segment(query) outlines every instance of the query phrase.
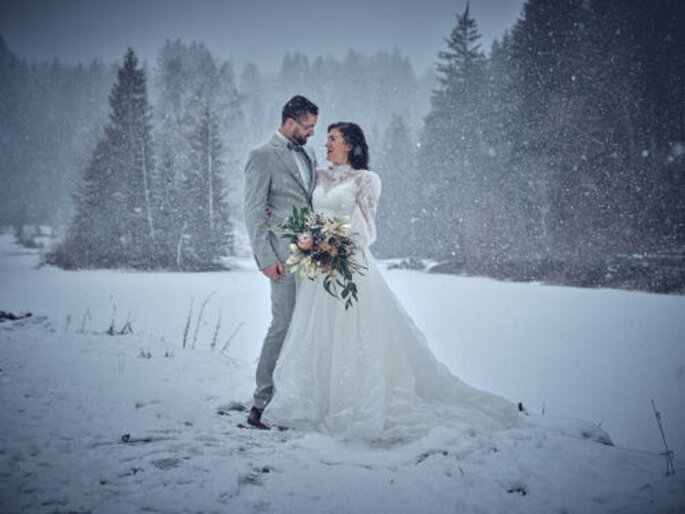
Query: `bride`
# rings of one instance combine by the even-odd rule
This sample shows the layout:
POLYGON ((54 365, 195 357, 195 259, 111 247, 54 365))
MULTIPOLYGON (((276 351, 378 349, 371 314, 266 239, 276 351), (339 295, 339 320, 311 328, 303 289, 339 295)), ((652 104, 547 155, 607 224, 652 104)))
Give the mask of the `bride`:
POLYGON ((355 275, 359 301, 346 311, 343 302, 329 295, 322 286, 321 279, 302 279, 298 284, 295 310, 274 374, 275 395, 263 414, 270 422, 279 425, 320 430, 340 437, 376 440, 397 440, 417 437, 440 425, 472 427, 478 429, 499 429, 512 426, 518 417, 513 404, 495 395, 472 388, 451 374, 432 354, 424 337, 404 310, 384 280, 368 248, 376 238, 375 217, 381 186, 379 176, 368 169, 369 152, 362 129, 354 123, 340 122, 328 126, 327 158, 334 166, 317 170, 317 184, 312 197, 312 209, 328 217, 349 217, 350 233, 357 248, 355 260, 366 267, 362 275, 355 275))

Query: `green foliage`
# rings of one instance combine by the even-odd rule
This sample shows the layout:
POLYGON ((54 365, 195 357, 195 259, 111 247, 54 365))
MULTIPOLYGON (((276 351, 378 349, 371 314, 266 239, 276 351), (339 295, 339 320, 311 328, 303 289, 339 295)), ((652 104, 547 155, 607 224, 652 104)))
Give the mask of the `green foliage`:
POLYGON ((147 94, 147 78, 132 49, 127 51, 109 96, 110 111, 109 120, 87 164, 75 199, 76 213, 63 243, 48 257, 48 261, 67 268, 128 266, 140 269, 171 268, 197 270, 221 268, 220 258, 232 252, 232 213, 228 201, 228 165, 236 166, 228 157, 224 144, 229 123, 234 123, 239 111, 229 69, 224 66, 217 67, 206 49, 193 46, 193 62, 199 67, 190 73, 187 60, 179 60, 175 52, 184 50, 183 45, 168 43, 161 59, 164 93, 157 122, 164 128, 159 131, 160 145, 155 145, 153 139, 153 117, 147 94))
POLYGON ((431 179, 417 186, 419 227, 412 244, 429 257, 450 263, 449 268, 506 276, 506 270, 527 263, 539 264, 561 262, 571 269, 577 264, 631 253, 678 249, 685 240, 685 218, 683 129, 685 82, 685 32, 679 29, 685 22, 685 11, 677 1, 649 2, 634 0, 619 3, 590 0, 527 0, 514 28, 493 45, 489 58, 479 52, 477 27, 467 8, 458 18, 437 66, 439 88, 434 92, 418 155, 418 170, 431 179))
POLYGON ((291 254, 286 264, 293 273, 299 271, 312 280, 319 274, 323 275, 323 287, 331 296, 344 300, 346 310, 358 300, 357 287, 353 280, 353 275, 365 268, 353 260, 356 251, 353 242, 346 232, 347 226, 342 220, 332 218, 328 219, 306 207, 298 208, 293 206, 292 214, 277 227, 282 237, 291 240, 291 254), (338 294, 338 286, 342 290, 338 294), (306 234, 306 239, 301 238, 306 234))

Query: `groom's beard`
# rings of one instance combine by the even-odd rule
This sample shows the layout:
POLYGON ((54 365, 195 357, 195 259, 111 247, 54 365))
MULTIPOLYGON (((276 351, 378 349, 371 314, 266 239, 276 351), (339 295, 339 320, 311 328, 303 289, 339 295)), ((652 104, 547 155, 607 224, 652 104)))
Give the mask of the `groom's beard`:
POLYGON ((307 141, 307 137, 303 136, 293 135, 293 142, 301 146, 303 146, 305 145, 307 141))

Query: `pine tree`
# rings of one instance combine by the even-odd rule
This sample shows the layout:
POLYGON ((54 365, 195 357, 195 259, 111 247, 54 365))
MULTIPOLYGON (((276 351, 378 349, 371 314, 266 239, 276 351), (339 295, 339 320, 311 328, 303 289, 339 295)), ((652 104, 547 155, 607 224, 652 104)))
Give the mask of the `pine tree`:
POLYGON ((29 69, 25 62, 21 61, 6 45, 4 38, 0 34, 0 106, 0 172, 3 181, 0 190, 0 223, 19 226, 29 221, 29 214, 26 210, 28 206, 26 200, 29 195, 29 180, 27 176, 30 172, 27 160, 30 152, 24 150, 27 141, 30 141, 31 120, 27 120, 26 111, 31 92, 29 69))
POLYGON ((69 227, 65 240, 47 257, 47 261, 66 269, 76 269, 94 267, 116 268, 125 265, 127 256, 121 243, 125 233, 117 222, 125 208, 122 195, 118 193, 117 177, 112 172, 116 166, 113 162, 113 156, 109 142, 106 138, 102 138, 98 143, 86 167, 78 190, 75 194, 76 213, 69 227))
MULTIPOLYGON (((243 170, 245 154, 257 141, 261 141, 265 136, 261 138, 248 138, 250 124, 244 111, 246 101, 239 92, 235 81, 233 68, 230 62, 222 62, 218 70, 218 84, 214 111, 218 117, 222 147, 221 155, 224 166, 222 181, 226 195, 225 200, 228 205, 225 214, 233 226, 242 219, 243 213, 242 204, 243 200, 244 178, 243 170)), ((232 234, 231 242, 227 243, 229 254, 233 252, 232 234)))
POLYGON ((521 130, 517 145, 520 149, 518 166, 527 176, 531 209, 527 216, 537 225, 529 239, 541 257, 571 261, 596 259, 609 252, 616 252, 621 241, 619 226, 624 205, 617 199, 623 195, 625 161, 620 157, 619 140, 612 113, 617 90, 607 75, 608 66, 615 58, 616 47, 608 42, 607 37, 616 32, 617 19, 603 26, 594 10, 597 4, 573 0, 540 1, 530 0, 524 6, 524 16, 514 29, 513 58, 518 73, 520 106, 517 115, 521 130))
POLYGON ((191 51, 179 38, 173 41, 167 40, 159 53, 154 81, 156 85, 155 134, 160 175, 159 193, 160 205, 158 216, 158 238, 163 249, 164 267, 178 268, 179 254, 186 228, 184 209, 184 173, 189 167, 189 146, 187 140, 186 107, 191 98, 195 75, 192 71, 195 67, 195 61, 205 56, 204 48, 195 45, 191 51))
POLYGON ((145 72, 140 68, 133 50, 128 49, 109 98, 110 118, 103 135, 86 167, 82 184, 76 198, 77 211, 66 240, 52 258, 55 262, 66 267, 83 267, 102 266, 106 267, 129 266, 147 268, 159 265, 156 239, 154 214, 156 198, 154 194, 155 175, 151 133, 151 111, 147 99, 145 72))
POLYGON ((607 60, 612 66, 605 66, 605 81, 613 93, 609 98, 607 111, 611 116, 617 137, 622 143, 619 153, 622 160, 623 205, 631 205, 623 214, 631 222, 626 231, 630 233, 630 245, 653 251, 655 246, 668 247, 685 240, 685 186, 682 179, 685 174, 685 154, 682 143, 685 139, 685 37, 682 28, 685 23, 685 4, 676 0, 650 2, 643 0, 630 0, 617 5, 599 2, 593 7, 604 45, 612 47, 613 51, 607 60))
POLYGON ((283 90, 283 96, 287 98, 296 94, 300 93, 308 87, 311 74, 310 71, 309 60, 305 54, 298 52, 291 53, 287 52, 283 61, 280 73, 280 79, 283 90))
POLYGON ((264 101, 265 88, 264 85, 264 80, 258 67, 253 62, 249 62, 244 66, 240 76, 239 91, 240 96, 245 107, 245 117, 250 122, 246 124, 245 137, 247 146, 254 145, 256 141, 262 141, 273 128, 268 122, 269 118, 265 112, 264 101))
POLYGON ((557 0, 550 2, 534 0, 524 4, 523 18, 513 29, 513 56, 518 74, 521 103, 519 123, 521 128, 518 146, 522 149, 521 166, 532 189, 530 203, 534 210, 527 214, 538 223, 531 241, 533 247, 536 243, 544 257, 558 257, 564 253, 559 246, 557 235, 561 229, 568 234, 569 230, 560 227, 571 222, 564 212, 571 189, 560 187, 565 180, 569 185, 572 178, 566 170, 571 171, 563 161, 567 153, 571 126, 563 114, 569 107, 573 66, 568 66, 570 54, 579 48, 574 36, 579 0, 557 0))
POLYGON ((118 72, 117 82, 110 95, 111 116, 109 124, 105 130, 114 158, 114 174, 120 181, 120 192, 125 200, 125 208, 119 217, 124 232, 122 243, 125 247, 130 264, 136 267, 143 267, 154 264, 148 260, 153 253, 153 244, 155 240, 155 222, 153 218, 153 189, 154 161, 151 132, 151 110, 148 103, 145 71, 138 67, 138 59, 130 48, 125 55, 123 65, 118 72))
POLYGON ((525 214, 528 191, 528 184, 525 174, 517 163, 518 148, 516 144, 519 127, 517 123, 519 100, 511 54, 511 37, 509 33, 505 33, 500 41, 494 40, 487 65, 487 87, 485 91, 486 99, 481 119, 488 156, 482 156, 483 171, 482 206, 489 216, 486 245, 489 258, 485 272, 500 274, 507 263, 526 256, 529 228, 528 218, 525 214))
POLYGON ((177 40, 172 42, 167 41, 160 54, 156 77, 159 93, 157 116, 161 166, 165 180, 162 188, 165 207, 161 216, 167 265, 179 269, 211 269, 217 267, 219 259, 233 252, 232 234, 233 220, 238 218, 239 204, 234 198, 243 190, 234 177, 243 177, 239 169, 237 148, 244 147, 245 125, 241 107, 243 99, 238 93, 230 63, 217 63, 205 46, 196 42, 188 46, 177 40))
POLYGON ((432 178, 422 192, 422 232, 427 238, 419 243, 427 249, 431 257, 452 260, 464 258, 467 251, 475 251, 473 242, 478 238, 480 223, 478 216, 481 181, 480 171, 482 154, 486 151, 482 121, 485 81, 485 58, 477 42, 480 38, 475 21, 470 15, 468 3, 463 15, 457 15, 457 24, 447 41, 447 50, 439 53, 440 62, 437 67, 439 88, 434 91, 431 101, 432 108, 426 119, 419 160, 421 169, 432 178))
POLYGON ((193 130, 189 137, 192 148, 190 158, 191 167, 185 175, 184 186, 186 193, 184 200, 186 220, 185 241, 181 252, 179 266, 184 269, 210 269, 217 266, 217 259, 232 252, 231 237, 231 224, 226 201, 225 178, 225 166, 222 158, 223 148, 221 142, 218 118, 209 100, 205 99, 199 108, 193 123, 193 130))
POLYGON ((412 142, 404 120, 400 115, 393 114, 391 121, 385 131, 382 148, 375 169, 379 173, 382 183, 382 193, 377 215, 377 227, 378 239, 375 246, 380 257, 397 257, 416 256, 418 249, 412 247, 411 243, 415 236, 414 231, 417 205, 416 198, 412 193, 420 183, 415 176, 415 146, 412 142))
POLYGON ((203 63, 202 82, 186 108, 185 125, 191 128, 186 137, 189 146, 188 165, 183 171, 183 194, 181 198, 184 216, 183 236, 179 246, 177 266, 184 269, 211 269, 218 267, 218 259, 232 252, 232 225, 227 200, 227 176, 224 141, 226 132, 221 125, 229 123, 234 90, 227 99, 225 82, 233 83, 226 70, 217 69, 213 59, 209 56, 203 63))

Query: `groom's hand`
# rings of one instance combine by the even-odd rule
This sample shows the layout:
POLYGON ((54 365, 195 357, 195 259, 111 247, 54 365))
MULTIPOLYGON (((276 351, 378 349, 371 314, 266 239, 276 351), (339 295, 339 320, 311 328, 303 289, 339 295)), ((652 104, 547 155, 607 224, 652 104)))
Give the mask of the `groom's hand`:
POLYGON ((273 280, 278 280, 281 276, 285 275, 285 270, 283 265, 281 262, 277 262, 263 269, 262 273, 270 279, 273 280))

